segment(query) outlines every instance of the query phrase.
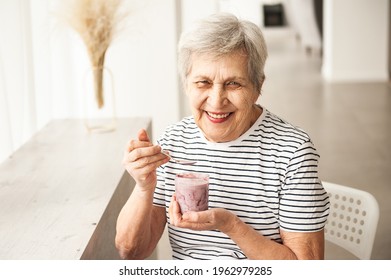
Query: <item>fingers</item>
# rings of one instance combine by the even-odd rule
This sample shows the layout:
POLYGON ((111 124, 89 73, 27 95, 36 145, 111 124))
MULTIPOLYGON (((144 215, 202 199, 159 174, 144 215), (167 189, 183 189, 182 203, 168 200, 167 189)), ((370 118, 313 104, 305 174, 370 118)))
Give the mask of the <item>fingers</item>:
POLYGON ((124 160, 123 158, 124 163, 136 161, 141 158, 155 156, 154 158, 146 160, 146 163, 155 162, 166 157, 160 154, 161 150, 160 146, 152 144, 147 133, 145 129, 140 129, 138 133, 137 140, 133 139, 128 142, 125 149, 124 160))
POLYGON ((141 141, 132 139, 127 143, 125 151, 127 153, 129 153, 138 148, 147 147, 153 146, 152 145, 152 143, 144 141, 141 141))
POLYGON ((156 170, 159 166, 168 162, 169 161, 169 157, 161 153, 161 147, 157 145, 153 145, 150 141, 150 139, 145 129, 142 129, 138 132, 137 139, 133 139, 128 142, 125 149, 122 163, 128 172, 136 181, 142 185, 145 185, 145 183, 149 183, 154 184, 156 180, 156 170))
POLYGON ((201 216, 200 212, 187 212, 182 216, 183 215, 173 213, 171 217, 172 218, 171 223, 173 225, 177 227, 190 229, 199 231, 202 230, 211 230, 215 229, 215 227, 211 222, 209 219, 205 219, 201 216))
POLYGON ((193 223, 201 222, 209 219, 205 219, 205 218, 202 212, 200 212, 200 213, 191 211, 183 214, 183 219, 189 222, 195 222, 193 223))
POLYGON ((182 216, 178 202, 176 200, 176 194, 174 193, 171 199, 170 205, 169 207, 169 211, 170 223, 175 226, 180 226, 181 220, 182 220, 182 216))
POLYGON ((126 146, 126 152, 130 152, 137 148, 144 147, 152 146, 152 144, 148 135, 145 129, 140 129, 137 135, 137 140, 135 140, 133 139, 128 142, 126 146))
POLYGON ((225 209, 215 208, 204 211, 197 212, 193 211, 186 212, 182 215, 175 213, 175 205, 172 201, 172 209, 170 213, 171 223, 175 226, 182 228, 186 228, 199 231, 200 230, 219 230, 223 232, 226 232, 228 228, 232 228, 232 218, 237 217, 225 209))
POLYGON ((126 157, 128 162, 132 162, 140 160, 139 164, 144 165, 166 158, 167 156, 163 154, 161 154, 161 147, 157 145, 152 146, 141 144, 146 142, 142 142, 135 147, 132 151, 128 153, 126 157))
POLYGON ((204 230, 211 229, 214 227, 210 223, 210 211, 195 212, 185 212, 182 216, 180 209, 180 207, 176 199, 175 192, 171 199, 171 202, 169 207, 169 211, 170 223, 174 226, 182 228, 186 228, 194 230, 204 230))
POLYGON ((205 210, 207 211, 194 212, 196 211, 190 211, 183 214, 182 219, 184 222, 196 224, 209 224, 214 221, 213 215, 213 211, 209 210, 205 210))
POLYGON ((145 129, 140 129, 138 133, 138 140, 142 141, 151 142, 149 137, 145 129))
POLYGON ((156 145, 154 146, 146 146, 142 144, 147 142, 139 142, 134 150, 124 155, 123 164, 126 169, 135 180, 140 183, 150 176, 156 177, 156 170, 159 166, 168 162, 170 158, 161 153, 161 147, 156 145))

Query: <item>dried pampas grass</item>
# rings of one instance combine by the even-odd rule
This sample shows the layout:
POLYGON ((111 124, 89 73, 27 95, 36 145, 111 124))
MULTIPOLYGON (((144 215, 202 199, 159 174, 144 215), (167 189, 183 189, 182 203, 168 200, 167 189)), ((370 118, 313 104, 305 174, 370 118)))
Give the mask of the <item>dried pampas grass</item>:
POLYGON ((104 105, 103 92, 103 70, 105 59, 105 55, 114 37, 115 32, 117 31, 118 25, 126 15, 120 13, 119 10, 123 0, 64 0, 61 14, 66 21, 81 37, 87 49, 93 70, 94 80, 94 87, 98 108, 102 108, 104 105))

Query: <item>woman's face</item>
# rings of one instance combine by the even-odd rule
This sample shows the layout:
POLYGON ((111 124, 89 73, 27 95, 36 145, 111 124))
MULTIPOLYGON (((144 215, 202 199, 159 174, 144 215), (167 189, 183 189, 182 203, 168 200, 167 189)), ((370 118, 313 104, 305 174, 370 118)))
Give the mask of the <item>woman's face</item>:
POLYGON ((236 139, 248 130, 260 115, 262 110, 255 103, 259 95, 248 76, 247 65, 247 56, 239 51, 218 58, 214 58, 209 55, 193 55, 191 68, 187 77, 186 87, 186 91, 189 97, 191 109, 196 123, 209 141, 216 142, 228 142, 236 139))

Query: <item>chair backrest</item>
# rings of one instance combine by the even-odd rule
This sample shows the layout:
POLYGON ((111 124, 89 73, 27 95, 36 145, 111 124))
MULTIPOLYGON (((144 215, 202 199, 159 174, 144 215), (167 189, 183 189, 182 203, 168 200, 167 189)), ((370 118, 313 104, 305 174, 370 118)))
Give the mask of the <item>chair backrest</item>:
POLYGON ((329 194, 330 198, 330 212, 327 223, 325 227, 325 239, 343 248, 353 254, 360 259, 370 259, 378 223, 379 217, 379 207, 377 202, 373 195, 367 192, 350 187, 335 184, 327 182, 323 182, 323 186, 329 194))

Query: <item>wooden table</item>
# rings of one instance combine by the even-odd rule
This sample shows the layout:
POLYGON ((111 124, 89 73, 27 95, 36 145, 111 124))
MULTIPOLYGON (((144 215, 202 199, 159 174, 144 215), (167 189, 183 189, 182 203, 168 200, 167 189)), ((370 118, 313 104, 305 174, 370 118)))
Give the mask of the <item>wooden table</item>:
POLYGON ((125 172, 121 162, 126 142, 132 137, 136 137, 138 129, 146 128, 150 135, 151 121, 146 118, 131 118, 127 119, 119 119, 117 130, 109 133, 93 134, 86 131, 81 120, 54 120, 47 125, 8 159, 0 165, 0 259, 119 259, 114 244, 116 218, 120 210, 134 187, 134 180, 125 172))

